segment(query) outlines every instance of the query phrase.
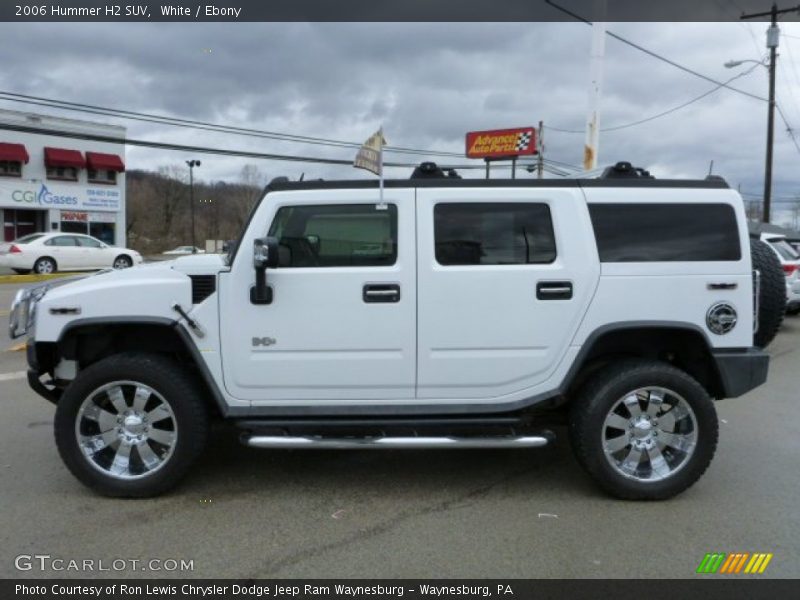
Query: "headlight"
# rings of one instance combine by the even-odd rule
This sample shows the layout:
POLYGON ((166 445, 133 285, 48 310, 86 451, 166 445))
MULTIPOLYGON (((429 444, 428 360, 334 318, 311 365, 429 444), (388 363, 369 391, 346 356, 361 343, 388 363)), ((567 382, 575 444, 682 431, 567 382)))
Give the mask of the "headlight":
POLYGON ((12 303, 9 319, 9 334, 12 339, 17 338, 27 333, 32 327, 34 323, 36 304, 45 294, 49 287, 48 285, 18 290, 12 303))

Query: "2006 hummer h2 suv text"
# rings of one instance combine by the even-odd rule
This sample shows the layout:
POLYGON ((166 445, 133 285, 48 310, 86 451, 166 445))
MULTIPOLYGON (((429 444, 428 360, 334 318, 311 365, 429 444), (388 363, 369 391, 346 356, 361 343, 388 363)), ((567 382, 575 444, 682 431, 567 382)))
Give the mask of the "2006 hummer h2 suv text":
POLYGON ((166 491, 184 475, 205 446, 211 417, 237 421, 245 445, 269 448, 490 448, 543 446, 554 439, 550 429, 566 423, 577 459, 602 488, 620 498, 663 499, 685 490, 703 474, 714 455, 719 430, 713 400, 739 396, 766 381, 769 357, 754 344, 754 271, 742 199, 721 180, 675 181, 637 177, 576 180, 469 180, 438 178, 387 181, 381 203, 376 181, 272 183, 230 255, 202 255, 99 274, 55 287, 37 286, 20 292, 11 310, 11 336, 26 335, 32 389, 56 404, 55 440, 65 464, 80 481, 105 495, 148 496, 166 491))

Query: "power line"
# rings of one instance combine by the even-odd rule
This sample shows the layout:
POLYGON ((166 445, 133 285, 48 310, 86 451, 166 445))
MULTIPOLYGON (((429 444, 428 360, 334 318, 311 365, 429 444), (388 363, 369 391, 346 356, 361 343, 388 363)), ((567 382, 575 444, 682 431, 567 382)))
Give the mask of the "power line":
MULTIPOLYGON (((219 148, 204 146, 186 145, 129 138, 71 132, 48 128, 0 123, 0 130, 5 130, 98 142, 151 148, 189 153, 197 153, 280 161, 325 164, 345 166, 352 166, 352 160, 310 156, 255 152, 251 151, 219 148)), ((473 169, 484 169, 484 165, 463 164, 465 165, 439 165, 444 169, 468 170, 473 169)), ((416 167, 418 163, 385 162, 384 166, 389 167, 412 168, 416 167)), ((561 175, 567 175, 561 168, 547 164, 548 172, 561 175)), ((511 168, 511 165, 499 164, 495 168, 511 168)), ((521 167, 533 163, 517 163, 521 167)), ((555 162, 545 159, 546 163, 555 162)))
MULTIPOLYGON (((685 102, 662 112, 636 121, 621 125, 613 126, 604 128, 600 128, 600 132, 607 132, 619 130, 642 124, 662 117, 682 109, 710 95, 726 85, 722 84, 716 86, 700 95, 685 102)), ((751 68, 727 80, 725 83, 727 83, 749 74, 759 65, 754 65, 751 68)), ((565 133, 584 134, 583 130, 576 130, 564 129, 550 126, 549 129, 565 133)))
MULTIPOLYGON (((685 72, 712 83, 716 85, 755 99, 766 102, 766 98, 751 93, 728 85, 727 82, 721 82, 713 78, 703 74, 695 70, 680 64, 619 35, 607 30, 605 34, 621 42, 685 72)), ((549 0, 544 0, 548 4, 579 21, 592 26, 592 22, 569 10, 549 0)))
MULTIPOLYGON (((225 125, 208 122, 119 109, 16 93, 0 90, 0 99, 13 102, 43 106, 84 113, 116 117, 131 120, 225 133, 283 141, 336 147, 359 148, 362 144, 355 142, 291 134, 225 125)), ((429 150, 402 147, 386 146, 384 151, 395 153, 455 157, 463 157, 459 153, 443 151, 429 150)))

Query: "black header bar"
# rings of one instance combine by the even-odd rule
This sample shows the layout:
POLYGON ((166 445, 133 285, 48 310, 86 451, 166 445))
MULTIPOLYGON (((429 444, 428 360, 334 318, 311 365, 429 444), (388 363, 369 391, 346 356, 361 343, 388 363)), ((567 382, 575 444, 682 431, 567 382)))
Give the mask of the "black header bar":
MULTIPOLYGON (((599 15, 596 0, 503 0, 499 3, 479 0, 233 0, 156 2, 143 0, 128 4, 104 0, 4 0, 0 5, 0 21, 15 22, 158 22, 290 22, 294 21, 333 22, 544 22, 573 21, 577 18, 615 22, 738 21, 744 12, 757 12, 769 9, 770 0, 738 0, 734 2, 699 2, 695 0, 606 0, 606 11, 599 15)), ((782 20, 800 20, 800 15, 793 13, 784 16, 782 20)))

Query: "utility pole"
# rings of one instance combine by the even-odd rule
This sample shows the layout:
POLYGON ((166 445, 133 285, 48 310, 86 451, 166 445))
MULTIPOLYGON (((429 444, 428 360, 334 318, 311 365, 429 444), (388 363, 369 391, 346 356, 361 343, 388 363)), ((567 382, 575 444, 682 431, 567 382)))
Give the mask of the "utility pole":
POLYGON ((772 176, 774 133, 775 87, 775 80, 777 53, 779 41, 778 15, 787 13, 800 11, 800 5, 786 9, 778 9, 774 2, 769 12, 742 14, 740 18, 742 20, 770 16, 771 24, 767 31, 767 46, 770 51, 769 76, 769 91, 767 137, 764 190, 762 221, 766 223, 770 222, 770 216, 772 188, 772 176))
MULTIPOLYGON (((588 94, 588 109, 583 160, 583 167, 586 172, 597 168, 599 137, 599 108, 602 86, 603 64, 605 50, 606 22, 596 20, 592 25, 592 39, 590 57, 590 82, 588 94)), ((596 0, 596 6, 599 15, 605 15, 605 0, 596 0)))
POLYGON ((543 161, 543 153, 544 149, 543 144, 543 121, 539 120, 538 133, 536 142, 537 146, 537 179, 543 179, 544 166, 543 161))

